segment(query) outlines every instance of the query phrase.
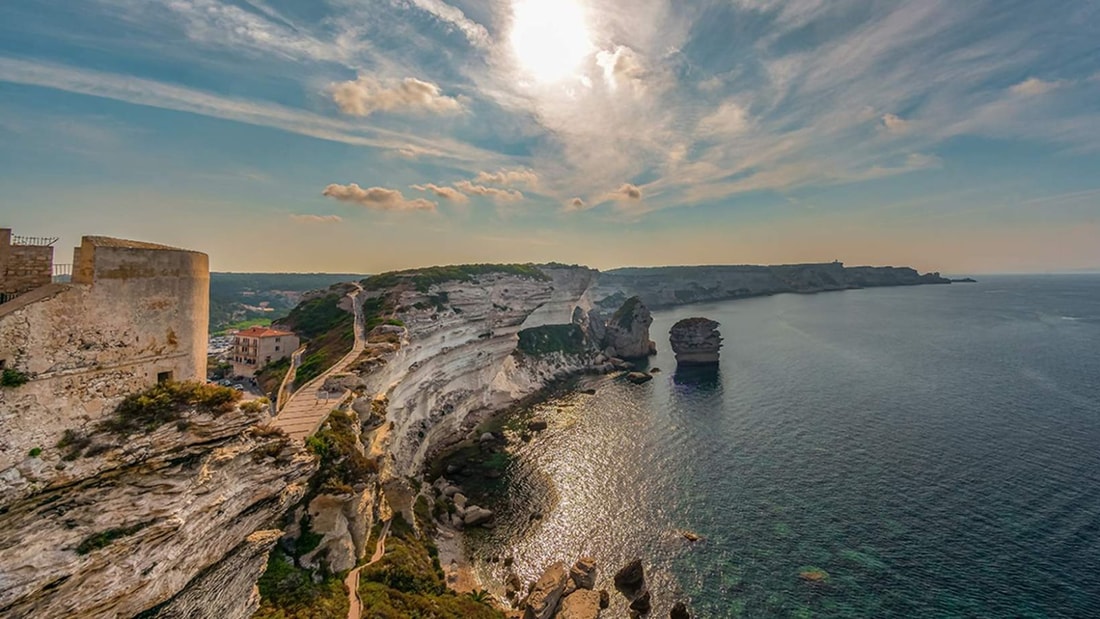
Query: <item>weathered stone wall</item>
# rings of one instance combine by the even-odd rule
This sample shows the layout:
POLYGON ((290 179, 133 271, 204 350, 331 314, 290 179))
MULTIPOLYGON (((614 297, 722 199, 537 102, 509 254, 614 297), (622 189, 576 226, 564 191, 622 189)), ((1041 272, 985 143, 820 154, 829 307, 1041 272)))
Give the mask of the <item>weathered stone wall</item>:
POLYGON ((11 245, 12 235, 10 229, 1 229, 0 234, 0 293, 11 295, 22 294, 51 283, 53 268, 53 246, 11 245))
POLYGON ((168 377, 177 380, 201 380, 205 377, 209 286, 208 257, 204 254, 154 245, 87 236, 75 254, 73 284, 50 284, 0 306, 0 360, 31 378, 24 386, 0 388, 0 496, 25 484, 15 467, 34 448, 53 449, 65 429, 80 428, 104 417, 123 397, 168 377))

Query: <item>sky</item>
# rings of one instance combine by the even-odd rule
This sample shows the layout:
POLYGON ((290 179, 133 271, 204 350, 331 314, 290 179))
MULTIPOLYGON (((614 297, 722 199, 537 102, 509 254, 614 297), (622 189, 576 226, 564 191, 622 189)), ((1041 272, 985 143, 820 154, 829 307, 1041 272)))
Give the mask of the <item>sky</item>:
POLYGON ((169 244, 207 252, 216 271, 374 272, 435 264, 556 261, 605 268, 670 264, 770 264, 841 260, 848 264, 903 265, 950 274, 1100 270, 1100 1, 1090 0, 161 0, 5 0, 0 3, 0 224, 27 236, 61 236, 56 262, 66 262, 82 234, 100 234, 169 244))

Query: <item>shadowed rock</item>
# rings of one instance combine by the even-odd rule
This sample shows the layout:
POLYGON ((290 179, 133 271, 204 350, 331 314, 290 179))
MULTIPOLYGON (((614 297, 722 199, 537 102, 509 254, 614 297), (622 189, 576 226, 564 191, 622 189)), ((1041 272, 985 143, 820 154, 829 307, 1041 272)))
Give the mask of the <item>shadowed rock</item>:
POLYGON ((722 343, 721 335, 717 330, 719 323, 706 318, 696 317, 682 320, 676 323, 670 331, 670 342, 676 357, 678 365, 690 366, 711 365, 717 364, 719 360, 719 353, 722 343))

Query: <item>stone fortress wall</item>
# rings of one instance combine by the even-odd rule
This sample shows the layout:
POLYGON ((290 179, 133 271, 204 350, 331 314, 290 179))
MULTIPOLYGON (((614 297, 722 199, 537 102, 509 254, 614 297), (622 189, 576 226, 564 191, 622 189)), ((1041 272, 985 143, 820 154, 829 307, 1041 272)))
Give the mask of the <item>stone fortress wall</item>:
POLYGON ((51 283, 53 271, 53 244, 24 244, 19 242, 10 229, 0 229, 0 298, 13 297, 51 283))
POLYGON ((79 428, 105 417, 124 396, 164 380, 205 380, 209 298, 208 255, 170 247, 103 237, 85 237, 74 253, 72 283, 48 283, 0 305, 0 365, 30 378, 23 386, 0 388, 0 491, 12 490, 28 481, 16 470, 32 448, 53 448, 66 428, 79 428))

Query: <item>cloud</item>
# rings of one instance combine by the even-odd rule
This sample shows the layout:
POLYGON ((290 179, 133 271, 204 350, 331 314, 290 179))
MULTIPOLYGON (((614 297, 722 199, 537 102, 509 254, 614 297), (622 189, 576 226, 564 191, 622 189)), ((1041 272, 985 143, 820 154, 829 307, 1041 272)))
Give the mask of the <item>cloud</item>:
POLYGON ((371 77, 361 75, 355 80, 331 84, 330 89, 334 101, 343 113, 355 116, 366 116, 379 111, 423 112, 440 114, 453 113, 462 110, 461 104, 453 97, 442 95, 439 85, 409 77, 396 84, 386 85, 371 77))
POLYGON ((697 133, 704 136, 711 134, 731 135, 740 133, 746 130, 750 123, 747 111, 737 103, 730 101, 723 104, 711 114, 703 118, 698 124, 697 133))
POLYGON ((480 48, 489 48, 492 42, 490 35, 484 26, 470 19, 458 8, 439 0, 410 0, 416 7, 453 26, 463 33, 471 44, 480 48))
POLYGON ((429 192, 442 199, 461 204, 469 203, 468 197, 452 187, 440 186, 430 183, 421 185, 412 185, 411 188, 423 192, 429 192))
POLYGON ((1053 90, 1064 84, 1060 81, 1045 81, 1038 78, 1032 77, 1011 87, 1010 90, 1013 94, 1024 96, 1035 96, 1044 94, 1053 90))
POLYGON ((454 187, 465 194, 478 196, 489 197, 500 203, 517 202, 524 199, 524 194, 517 190, 501 189, 474 184, 469 181, 462 180, 455 183, 454 187))
POLYGON ((596 56, 596 63, 602 69, 605 82, 610 89, 614 90, 624 84, 630 84, 640 87, 646 71, 639 54, 629 47, 621 45, 610 51, 604 50, 599 51, 596 56))
POLYGON ((321 224, 338 223, 343 221, 342 217, 335 215, 298 214, 290 214, 289 218, 294 221, 301 223, 310 223, 321 224))
POLYGON ((348 185, 330 184, 321 194, 339 201, 357 204, 371 209, 385 211, 414 211, 418 210, 435 211, 437 204, 428 200, 422 199, 407 200, 400 191, 377 187, 366 189, 361 188, 358 184, 353 183, 348 185))
POLYGON ((354 124, 318 115, 302 110, 270 103, 221 96, 198 90, 146 79, 37 62, 0 58, 0 81, 38 86, 151 107, 189 113, 271 128, 324 140, 401 152, 414 152, 419 155, 451 158, 464 161, 480 161, 500 159, 498 155, 445 138, 423 139, 410 134, 354 124))
POLYGON ((532 188, 538 185, 539 177, 533 170, 521 168, 508 170, 502 169, 495 173, 482 171, 478 174, 474 180, 475 182, 510 186, 518 184, 524 184, 532 188))
POLYGON ((587 205, 584 200, 579 197, 575 197, 567 202, 565 205, 565 211, 581 211, 586 209, 587 205))
POLYGON ((887 132, 900 134, 907 132, 910 128, 911 122, 893 114, 888 113, 881 117, 882 126, 887 132))
POLYGON ((621 201, 624 200, 634 201, 641 200, 643 196, 642 190, 636 185, 629 183, 624 183, 617 191, 610 193, 608 198, 621 201))

